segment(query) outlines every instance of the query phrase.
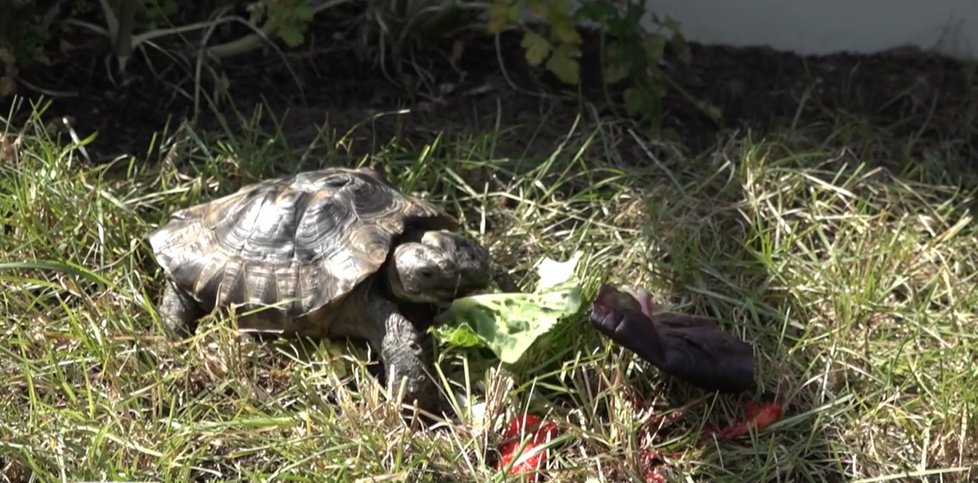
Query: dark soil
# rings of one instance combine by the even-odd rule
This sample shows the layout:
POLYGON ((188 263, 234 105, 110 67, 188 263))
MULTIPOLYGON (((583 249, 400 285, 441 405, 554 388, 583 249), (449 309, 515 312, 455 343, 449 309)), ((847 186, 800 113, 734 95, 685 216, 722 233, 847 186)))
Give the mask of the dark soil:
MULTIPOLYGON (((498 53, 493 39, 470 38, 454 66, 443 55, 452 45, 430 45, 414 66, 403 64, 399 72, 392 66, 387 73, 349 51, 310 48, 288 51, 290 64, 303 88, 301 93, 279 55, 269 49, 225 60, 221 68, 229 87, 219 110, 228 115, 236 109, 247 118, 261 101, 281 120, 290 145, 303 146, 312 140, 319 128, 342 133, 361 123, 353 150, 365 154, 397 133, 407 142, 429 143, 437 133, 471 133, 501 127, 508 130, 500 136, 502 155, 518 155, 529 149, 549 149, 585 109, 574 93, 562 88, 547 74, 527 67, 516 37, 502 36, 498 53), (398 109, 409 109, 410 113, 371 118, 398 109), (497 59, 504 59, 506 76, 497 59)), ((665 70, 691 98, 719 107, 723 117, 716 123, 687 97, 673 90, 666 100, 661 134, 681 139, 692 153, 710 147, 721 133, 736 129, 763 133, 796 120, 801 127, 820 122, 830 123, 840 113, 894 129, 897 135, 913 135, 939 143, 947 139, 958 139, 957 152, 971 166, 978 152, 975 136, 974 66, 911 49, 869 55, 800 56, 764 48, 735 48, 693 44, 690 65, 669 58, 665 70)), ((177 93, 175 86, 193 92, 192 75, 156 57, 159 73, 148 69, 143 57, 133 57, 124 86, 110 80, 106 66, 107 45, 102 39, 80 34, 61 43, 68 47, 50 55, 52 63, 42 69, 24 69, 19 94, 36 98, 39 88, 58 92, 46 114, 52 121, 68 115, 81 136, 97 131, 99 137, 88 150, 102 162, 120 154, 143 155, 153 133, 192 114, 193 102, 177 93)), ((595 54, 586 52, 583 69, 588 100, 603 99, 595 80, 595 54)), ((197 125, 217 129, 217 119, 204 105, 197 125)), ((311 36, 315 45, 322 45, 336 33, 319 28, 311 36)), ((610 114, 598 104, 600 114, 610 114)))

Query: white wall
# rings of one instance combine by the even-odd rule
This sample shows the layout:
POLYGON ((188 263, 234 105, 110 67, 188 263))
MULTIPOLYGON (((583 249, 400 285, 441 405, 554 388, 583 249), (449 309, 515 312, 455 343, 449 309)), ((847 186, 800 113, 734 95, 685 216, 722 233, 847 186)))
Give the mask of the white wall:
POLYGON ((689 40, 707 44, 723 44, 735 46, 751 46, 766 45, 779 50, 794 51, 801 54, 817 54, 845 51, 866 53, 911 45, 961 58, 978 59, 978 0, 648 0, 649 10, 661 15, 667 15, 681 22, 681 31, 689 40))

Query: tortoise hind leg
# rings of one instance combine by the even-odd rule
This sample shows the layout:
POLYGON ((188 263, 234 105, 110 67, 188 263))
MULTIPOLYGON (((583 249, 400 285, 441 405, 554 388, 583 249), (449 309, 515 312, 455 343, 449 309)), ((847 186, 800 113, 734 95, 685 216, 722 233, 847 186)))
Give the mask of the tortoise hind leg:
POLYGON ((167 280, 158 310, 164 324, 171 337, 183 337, 191 335, 194 330, 195 322, 205 314, 204 310, 193 298, 176 288, 172 282, 167 280))

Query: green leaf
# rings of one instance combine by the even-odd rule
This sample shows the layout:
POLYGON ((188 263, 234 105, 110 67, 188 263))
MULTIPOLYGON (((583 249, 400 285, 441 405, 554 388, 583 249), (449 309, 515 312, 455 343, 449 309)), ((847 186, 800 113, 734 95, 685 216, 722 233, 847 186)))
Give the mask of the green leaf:
POLYGON ((429 331, 437 338, 452 345, 463 347, 488 346, 503 362, 511 364, 517 362, 536 339, 547 332, 563 318, 577 312, 581 305, 581 292, 580 283, 573 274, 581 254, 576 254, 563 263, 544 258, 538 268, 540 278, 537 290, 532 293, 509 293, 483 294, 456 299, 448 309, 436 317, 437 324, 429 331))
POLYGON ((304 37, 304 28, 292 27, 290 28, 284 28, 278 32, 279 37, 290 47, 295 47, 301 44, 304 37))
POLYGON ((556 75, 562 82, 569 84, 575 85, 580 82, 580 68, 577 59, 580 55, 580 49, 574 45, 566 44, 562 44, 556 48, 549 59, 546 64, 546 68, 556 75))
POLYGON ((629 67, 625 59, 621 48, 617 43, 609 47, 607 51, 607 56, 605 60, 604 73, 605 82, 612 84, 616 83, 625 78, 628 74, 629 67))
POLYGON ((550 25, 550 31, 551 37, 562 42, 560 43, 579 45, 582 40, 572 17, 565 11, 558 10, 555 8, 550 8, 547 19, 550 25))
POLYGON ((661 101, 667 92, 665 83, 651 75, 650 77, 639 81, 636 85, 625 90, 623 96, 626 112, 630 115, 639 115, 644 119, 651 119, 657 117, 661 112, 661 101))
POLYGON ((563 262, 559 262, 545 257, 540 263, 538 267, 539 280, 537 286, 537 292, 557 287, 573 279, 575 269, 581 256, 580 252, 576 252, 571 258, 563 262))
POLYGON ((666 43, 665 37, 657 34, 648 34, 645 39, 644 46, 645 51, 650 64, 656 64, 662 59, 666 43))
POLYGON ((672 49, 680 60, 685 64, 689 64, 691 61, 691 52, 687 43, 683 35, 677 32, 672 35, 671 44, 672 49))
POLYGON ((491 5, 489 13, 488 29, 489 33, 498 33, 502 31, 505 26, 512 24, 515 20, 519 18, 520 5, 504 1, 496 0, 491 5))
POLYGON ((527 4, 530 12, 534 19, 547 18, 548 14, 548 5, 546 2, 539 0, 527 0, 527 4))
POLYGON ((521 45, 525 50, 525 56, 527 60, 531 65, 536 66, 540 64, 547 56, 551 50, 551 44, 542 36, 532 31, 528 31, 524 34, 521 45))
POLYGON ((265 18, 266 14, 266 7, 264 3, 260 2, 256 2, 248 5, 246 9, 249 13, 249 21, 254 24, 258 24, 261 20, 265 18))
MULTIPOLYGON (((453 326, 436 326, 432 327, 431 331, 435 336, 451 345, 461 347, 484 347, 487 345, 484 339, 472 329, 473 326, 468 323, 464 323, 453 326)), ((479 314, 474 313, 470 316, 479 317, 479 314)), ((482 325, 476 322, 475 326, 482 325)))
POLYGON ((624 106, 628 115, 634 115, 642 110, 644 102, 643 95, 640 89, 633 87, 628 87, 623 93, 624 106))
POLYGON ((290 47, 296 47, 302 43, 309 23, 315 14, 308 2, 304 0, 265 0, 265 12, 268 18, 266 24, 272 26, 277 36, 283 40, 290 47))
POLYGON ((588 19, 600 23, 605 23, 607 19, 615 16, 617 12, 614 7, 604 0, 599 0, 582 3, 579 9, 578 8, 574 15, 578 18, 588 19))
POLYGON ((632 25, 638 26, 642 18, 646 12, 646 6, 641 2, 629 2, 625 10, 623 20, 629 24, 632 25))
POLYGON ((680 31, 681 24, 676 20, 668 16, 660 19, 657 18, 662 26, 674 33, 680 31))
POLYGON ((543 293, 512 293, 479 295, 457 299, 447 311, 436 317, 436 321, 447 326, 448 320, 458 325, 453 331, 441 326, 434 334, 446 342, 468 347, 484 344, 490 348, 504 363, 516 363, 537 338, 550 330, 561 318, 576 313, 581 303, 581 288, 572 284, 562 284, 543 293))

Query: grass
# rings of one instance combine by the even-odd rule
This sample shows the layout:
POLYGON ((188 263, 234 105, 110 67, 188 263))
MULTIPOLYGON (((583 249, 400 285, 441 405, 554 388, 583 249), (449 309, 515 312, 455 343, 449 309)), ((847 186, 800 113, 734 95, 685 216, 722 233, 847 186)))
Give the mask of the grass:
POLYGON ((44 129, 39 106, 19 106, 34 113, 26 123, 5 126, 0 148, 7 153, 0 169, 0 299, 4 316, 0 344, 0 472, 10 481, 96 480, 503 481, 490 465, 505 422, 528 408, 557 422, 561 429, 544 472, 554 481, 643 481, 656 450, 662 475, 682 481, 965 481, 975 476, 978 333, 978 297, 973 288, 978 266, 978 229, 969 211, 975 192, 966 181, 948 180, 938 157, 906 157, 913 170, 902 174, 886 168, 895 157, 921 151, 875 128, 867 139, 863 128, 840 116, 837 125, 794 128, 760 138, 739 134, 698 156, 635 134, 622 124, 583 118, 544 155, 502 156, 497 145, 510 134, 503 131, 439 137, 422 147, 385 139, 368 160, 350 154, 347 133, 322 133, 314 154, 283 144, 281 133, 261 131, 260 116, 245 118, 243 129, 206 134, 181 125, 162 133, 145 154, 94 167, 68 135, 44 129), (644 286, 676 309, 714 317, 729 331, 756 345, 759 376, 785 406, 785 416, 771 427, 735 443, 704 436, 704 426, 732 422, 744 397, 718 397, 671 380, 596 334, 580 316, 561 323, 516 366, 503 366, 481 352, 442 347, 439 361, 452 391, 466 396, 457 416, 428 431, 403 422, 377 383, 362 344, 318 341, 243 343, 216 316, 206 320, 196 337, 176 343, 164 340, 154 307, 161 279, 144 237, 174 209, 228 192, 259 177, 319 166, 316 162, 383 165, 401 187, 434 199, 456 215, 493 252, 501 287, 531 289, 535 264, 544 257, 562 259, 582 250, 586 296, 602 282, 644 286))

